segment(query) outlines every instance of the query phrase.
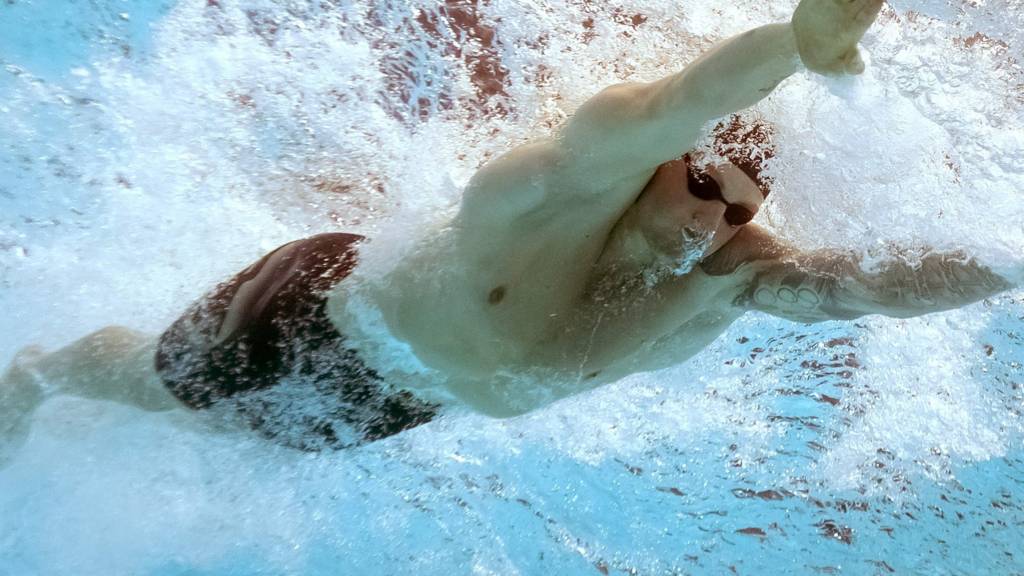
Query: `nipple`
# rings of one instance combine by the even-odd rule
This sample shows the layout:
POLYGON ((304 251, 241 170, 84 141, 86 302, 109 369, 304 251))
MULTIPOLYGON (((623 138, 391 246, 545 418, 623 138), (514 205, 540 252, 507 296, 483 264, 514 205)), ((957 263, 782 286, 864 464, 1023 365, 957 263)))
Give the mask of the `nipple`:
POLYGON ((505 286, 497 286, 489 293, 488 297, 488 301, 491 305, 495 305, 501 302, 504 298, 506 294, 506 290, 505 286))

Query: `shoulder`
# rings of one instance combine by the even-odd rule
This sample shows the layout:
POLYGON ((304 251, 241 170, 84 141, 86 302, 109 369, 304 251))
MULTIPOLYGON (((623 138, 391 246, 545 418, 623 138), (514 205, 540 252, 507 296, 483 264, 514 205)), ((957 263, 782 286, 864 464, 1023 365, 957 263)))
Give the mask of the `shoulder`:
POLYGON ((539 140, 519 146, 488 162, 475 173, 466 186, 461 201, 460 212, 470 214, 478 221, 506 221, 510 216, 528 213, 544 204, 549 190, 554 187, 556 177, 565 161, 565 153, 555 140, 539 140))

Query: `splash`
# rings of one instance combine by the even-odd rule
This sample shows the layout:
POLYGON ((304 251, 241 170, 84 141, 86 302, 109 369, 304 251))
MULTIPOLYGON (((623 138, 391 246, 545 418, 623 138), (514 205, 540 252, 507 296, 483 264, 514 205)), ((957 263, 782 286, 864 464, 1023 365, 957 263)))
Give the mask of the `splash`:
POLYGON ((688 227, 684 227, 681 231, 682 240, 679 258, 672 269, 672 275, 681 276, 688 274, 706 255, 714 240, 714 231, 706 231, 694 230, 688 227))
MULTIPOLYGON (((313 455, 278 448, 189 413, 146 414, 124 407, 66 396, 51 397, 36 414, 26 446, 0 477, 0 564, 11 573, 381 573, 447 573, 469 566, 478 573, 675 573, 879 571, 1008 573, 1020 570, 1019 542, 1024 352, 1019 294, 1008 294, 960 311, 903 322, 879 318, 806 327, 748 314, 703 352, 683 365, 628 379, 511 421, 458 414, 358 451, 313 455)), ((678 70, 718 39, 789 16, 793 2, 590 1, 506 2, 209 0, 174 4, 71 2, 60 13, 37 3, 0 3, 0 146, 0 307, 5 311, 0 363, 31 342, 52 348, 110 323, 158 332, 208 288, 289 239, 338 228, 371 236, 365 270, 384 270, 417 248, 457 205, 460 188, 483 162, 533 137, 550 135, 584 99, 611 82, 653 80, 678 70), (67 45, 52 59, 26 49, 26 31, 45 30, 67 45)), ((999 269, 1017 270, 1024 241, 1021 115, 1024 13, 1018 2, 893 2, 864 40, 869 72, 841 83, 798 73, 751 112, 771 125, 772 154, 763 167, 773 190, 757 222, 798 245, 886 253, 891 246, 964 247, 999 269)))

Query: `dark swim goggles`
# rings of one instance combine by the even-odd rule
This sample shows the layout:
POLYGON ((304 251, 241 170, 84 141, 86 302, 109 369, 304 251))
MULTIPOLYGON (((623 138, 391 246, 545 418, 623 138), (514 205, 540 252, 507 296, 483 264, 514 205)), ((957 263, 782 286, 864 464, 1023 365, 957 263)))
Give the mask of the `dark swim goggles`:
POLYGON ((718 183, 711 177, 705 173, 696 171, 688 155, 685 160, 687 168, 687 183, 689 192, 699 199, 709 201, 718 200, 727 206, 724 215, 725 222, 732 226, 740 226, 749 223, 754 217, 756 213, 742 205, 728 202, 724 197, 718 183))

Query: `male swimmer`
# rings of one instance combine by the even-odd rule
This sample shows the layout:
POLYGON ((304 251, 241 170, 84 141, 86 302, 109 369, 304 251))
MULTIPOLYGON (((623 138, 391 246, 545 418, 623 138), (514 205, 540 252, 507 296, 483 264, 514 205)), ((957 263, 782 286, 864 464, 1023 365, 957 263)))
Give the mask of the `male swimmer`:
MULTIPOLYGON (((790 22, 763 26, 717 44, 681 72, 654 82, 611 85, 584 103, 553 138, 534 141, 487 163, 469 182, 454 220, 398 265, 383 283, 368 285, 363 293, 388 327, 436 375, 448 395, 481 412, 501 418, 520 414, 552 401, 636 373, 676 364, 696 354, 748 309, 801 322, 848 319, 870 314, 906 317, 962 306, 1010 288, 1015 284, 970 259, 951 254, 927 253, 915 265, 896 260, 869 272, 862 269, 857 255, 839 251, 802 251, 750 223, 764 200, 757 183, 738 166, 726 163, 702 167, 691 153, 706 122, 754 105, 802 66, 821 75, 859 74, 865 66, 855 46, 879 13, 883 0, 801 0, 790 22)), ((7 437, 24 436, 28 413, 43 399, 40 383, 72 394, 123 401, 150 410, 225 406, 262 434, 299 447, 347 446, 385 437, 428 421, 444 408, 405 382, 381 378, 382 366, 372 366, 351 347, 356 322, 346 312, 347 286, 363 237, 335 232, 285 244, 204 296, 156 340, 119 327, 106 328, 55 352, 22 351, 0 383, 7 437)))

